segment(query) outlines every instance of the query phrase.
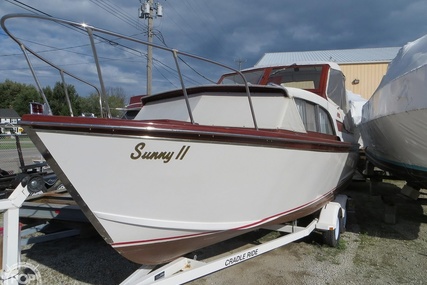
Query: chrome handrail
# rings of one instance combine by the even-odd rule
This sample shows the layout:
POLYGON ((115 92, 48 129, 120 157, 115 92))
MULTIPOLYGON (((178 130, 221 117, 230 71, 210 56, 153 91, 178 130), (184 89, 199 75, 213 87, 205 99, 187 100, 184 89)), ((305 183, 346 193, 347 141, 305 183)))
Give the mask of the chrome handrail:
MULTIPOLYGON (((144 45, 151 46, 158 49, 170 52, 174 59, 176 66, 189 116, 192 124, 195 124, 193 117, 188 96, 178 61, 178 55, 189 57, 198 60, 213 64, 232 71, 240 75, 244 83, 254 126, 255 129, 258 129, 256 118, 248 83, 243 74, 238 70, 228 66, 209 59, 155 44, 106 30, 87 25, 88 24, 74 22, 67 20, 50 17, 31 14, 9 14, 1 17, 1 26, 3 29, 23 50, 32 73, 40 92, 43 92, 27 55, 26 56, 26 51, 59 71, 68 75, 94 88, 100 97, 101 114, 103 109, 101 102, 105 100, 107 107, 108 117, 112 117, 111 116, 106 98, 106 94, 102 76, 101 68, 97 55, 93 32, 101 33, 144 45), (71 26, 87 33, 92 47, 92 51, 97 69, 101 91, 94 85, 66 71, 40 55, 26 46, 6 28, 6 20, 13 18, 32 18, 50 21, 71 26)), ((43 93, 41 93, 44 100, 48 104, 47 100, 43 93)))

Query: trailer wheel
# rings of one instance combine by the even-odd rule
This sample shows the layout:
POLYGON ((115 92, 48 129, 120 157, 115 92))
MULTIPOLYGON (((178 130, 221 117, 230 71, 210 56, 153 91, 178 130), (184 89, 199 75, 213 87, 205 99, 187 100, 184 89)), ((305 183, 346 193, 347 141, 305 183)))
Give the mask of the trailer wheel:
POLYGON ((345 233, 346 229, 346 217, 346 216, 339 219, 340 221, 340 234, 345 233))
POLYGON ((342 219, 338 217, 337 220, 334 230, 328 230, 323 232, 323 239, 324 243, 332 247, 336 247, 338 244, 338 243, 340 236, 341 231, 340 230, 341 221, 342 219))
POLYGON ((339 216, 340 224, 340 234, 345 233, 347 225, 347 219, 348 199, 346 202, 345 208, 342 210, 344 211, 343 216, 342 214, 340 218, 339 216))

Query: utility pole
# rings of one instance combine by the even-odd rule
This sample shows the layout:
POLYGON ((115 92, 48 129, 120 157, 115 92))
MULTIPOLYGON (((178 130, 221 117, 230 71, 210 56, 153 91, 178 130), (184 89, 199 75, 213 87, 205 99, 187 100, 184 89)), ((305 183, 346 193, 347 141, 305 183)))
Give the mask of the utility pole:
MULTIPOLYGON (((146 19, 148 20, 147 42, 150 44, 153 42, 153 22, 155 17, 163 17, 163 7, 158 3, 154 4, 154 0, 147 0, 143 4, 141 0, 141 6, 139 12, 139 18, 146 19)), ((151 95, 152 91, 151 92, 152 86, 152 46, 148 45, 147 48, 147 88, 146 95, 151 95)))
POLYGON ((235 63, 236 62, 238 66, 238 70, 240 71, 242 67, 242 64, 246 62, 246 59, 238 58, 239 59, 235 59, 235 63))

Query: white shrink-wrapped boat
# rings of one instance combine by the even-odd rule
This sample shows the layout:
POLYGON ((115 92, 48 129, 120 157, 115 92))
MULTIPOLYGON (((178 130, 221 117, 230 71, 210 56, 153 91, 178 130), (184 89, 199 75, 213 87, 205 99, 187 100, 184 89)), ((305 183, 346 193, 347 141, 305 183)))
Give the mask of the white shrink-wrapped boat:
POLYGON ((366 151, 367 158, 375 165, 407 181, 409 185, 415 188, 427 188, 427 90, 427 35, 403 46, 390 64, 386 74, 375 92, 368 102, 363 107, 362 121, 360 126, 366 151))
MULTIPOLYGON (((142 98, 143 107, 133 120, 43 115, 24 115, 21 123, 39 150, 91 222, 106 241, 126 258, 141 264, 157 264, 165 262, 195 250, 267 225, 284 223, 315 213, 335 197, 338 191, 351 180, 358 157, 358 145, 351 140, 346 142, 345 112, 330 99, 330 95, 345 96, 344 78, 334 64, 283 67, 271 74, 271 68, 259 70, 272 78, 276 86, 251 85, 239 71, 231 69, 240 78, 241 84, 235 83, 187 87, 142 98), (288 87, 297 84, 312 86, 307 89, 288 87)), ((120 35, 84 25, 90 36, 93 32, 106 34, 115 38, 120 35)), ((161 47, 172 54, 176 60, 176 68, 181 76, 178 57, 190 55, 161 47)), ((27 15, 76 27, 82 26, 68 21, 27 15)), ((2 19, 2 25, 5 30, 5 21, 14 15, 2 19)), ((135 42, 145 43, 135 39, 130 39, 135 42)))

